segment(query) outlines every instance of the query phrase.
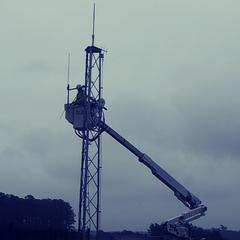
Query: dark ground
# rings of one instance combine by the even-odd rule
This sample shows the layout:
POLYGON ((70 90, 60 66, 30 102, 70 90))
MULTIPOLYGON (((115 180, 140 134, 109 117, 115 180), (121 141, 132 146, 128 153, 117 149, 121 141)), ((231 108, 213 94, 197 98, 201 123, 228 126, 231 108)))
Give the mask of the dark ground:
MULTIPOLYGON (((44 231, 27 231, 10 229, 8 230, 0 230, 0 240, 80 240, 81 236, 77 232, 73 231, 69 232, 70 231, 56 231, 52 230, 44 231)), ((130 232, 132 231, 123 231, 121 232, 100 232, 98 240, 162 240, 162 237, 150 237, 149 234, 130 232)), ((218 240, 240 240, 240 231, 235 231, 227 230, 225 231, 220 231, 221 236, 218 240)), ((211 236, 206 236, 206 239, 212 240, 211 236)), ((96 238, 92 236, 90 240, 94 240, 96 238)))

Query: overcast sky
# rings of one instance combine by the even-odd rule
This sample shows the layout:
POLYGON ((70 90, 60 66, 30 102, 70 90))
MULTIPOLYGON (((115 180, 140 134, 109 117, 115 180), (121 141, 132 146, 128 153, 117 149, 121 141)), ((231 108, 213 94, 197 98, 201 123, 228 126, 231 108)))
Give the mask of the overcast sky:
MULTIPOLYGON (((208 208, 207 216, 195 223, 204 227, 217 227, 223 224, 232 229, 240 230, 240 194, 239 190, 240 174, 240 98, 239 94, 240 34, 240 2, 236 0, 164 0, 130 1, 96 0, 96 45, 108 50, 104 63, 104 95, 107 107, 106 122, 146 153, 202 200, 208 208)), ((0 26, 1 32, 0 57, 0 105, 1 109, 0 128, 0 191, 21 196, 31 194, 38 198, 60 198, 70 202, 77 212, 79 175, 81 148, 80 141, 74 134, 72 127, 63 119, 59 119, 66 97, 67 53, 71 51, 71 84, 83 83, 84 77, 85 47, 91 42, 92 1, 82 0, 20 0, 0 0, 0 26)), ((102 219, 101 224, 103 230, 146 230, 152 222, 161 222, 187 210, 166 187, 151 175, 150 171, 140 164, 134 156, 105 134, 103 140, 102 203, 102 219)))

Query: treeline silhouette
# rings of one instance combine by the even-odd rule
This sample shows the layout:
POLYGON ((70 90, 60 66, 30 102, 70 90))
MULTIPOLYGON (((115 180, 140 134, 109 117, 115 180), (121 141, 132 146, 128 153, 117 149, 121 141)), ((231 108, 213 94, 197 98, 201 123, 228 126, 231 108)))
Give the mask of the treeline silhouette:
POLYGON ((10 194, 6 194, 1 192, 0 195, 0 239, 5 240, 12 239, 10 240, 31 239, 67 239, 61 237, 69 235, 68 233, 73 233, 75 220, 75 215, 73 210, 70 204, 60 199, 36 199, 31 195, 21 198, 10 194))
MULTIPOLYGON (((36 199, 31 195, 21 198, 13 195, 0 192, 0 240, 80 240, 82 235, 74 230, 75 214, 70 204, 60 199, 36 199)), ((125 230, 121 232, 106 232, 100 231, 98 235, 98 240, 147 240, 159 240, 166 239, 166 233, 162 224, 160 225, 156 223, 149 226, 148 233, 138 233, 125 230)), ((197 240, 203 239, 210 240, 240 240, 240 230, 239 232, 227 230, 227 227, 221 225, 219 229, 204 229, 190 225, 192 239, 197 240)), ((90 240, 95 239, 94 234, 96 233, 89 233, 90 240)))

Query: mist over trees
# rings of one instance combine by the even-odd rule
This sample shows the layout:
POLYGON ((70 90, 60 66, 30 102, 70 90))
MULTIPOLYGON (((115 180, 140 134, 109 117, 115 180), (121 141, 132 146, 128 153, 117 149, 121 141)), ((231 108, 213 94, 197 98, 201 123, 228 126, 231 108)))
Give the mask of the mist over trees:
POLYGON ((36 199, 31 195, 22 198, 9 194, 5 194, 1 192, 0 195, 0 230, 9 229, 40 230, 39 231, 52 229, 51 230, 71 231, 74 227, 75 219, 74 220, 75 215, 73 210, 70 204, 60 199, 40 199, 36 199))

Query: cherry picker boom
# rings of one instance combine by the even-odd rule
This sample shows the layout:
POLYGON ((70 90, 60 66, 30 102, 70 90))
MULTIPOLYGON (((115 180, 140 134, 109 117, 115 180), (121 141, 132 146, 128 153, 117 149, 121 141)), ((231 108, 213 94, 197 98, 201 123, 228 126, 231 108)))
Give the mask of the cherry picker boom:
POLYGON ((186 224, 191 222, 196 219, 204 215, 208 207, 201 205, 201 201, 170 175, 155 162, 150 158, 147 154, 143 153, 105 123, 100 122, 102 129, 106 132, 118 142, 125 147, 136 156, 138 157, 139 161, 149 168, 154 176, 155 176, 172 190, 177 198, 186 206, 192 210, 179 216, 171 219, 165 222, 165 228, 168 233, 176 236, 182 238, 189 239, 189 232, 186 224))
POLYGON ((137 157, 139 161, 149 168, 154 176, 155 176, 169 188, 173 191, 175 196, 187 207, 191 210, 171 219, 165 222, 164 224, 166 232, 170 234, 175 236, 180 239, 190 239, 189 234, 188 223, 189 223, 205 215, 207 208, 206 206, 202 205, 200 200, 169 174, 155 162, 146 154, 142 152, 109 126, 105 122, 103 117, 103 111, 105 102, 101 97, 97 100, 93 100, 92 98, 85 95, 85 99, 79 103, 75 101, 75 102, 65 104, 65 116, 68 121, 72 124, 74 129, 78 136, 83 137, 86 126, 87 125, 90 130, 94 131, 97 127, 99 130, 99 134, 106 132, 119 143, 126 148, 131 152, 137 157))

